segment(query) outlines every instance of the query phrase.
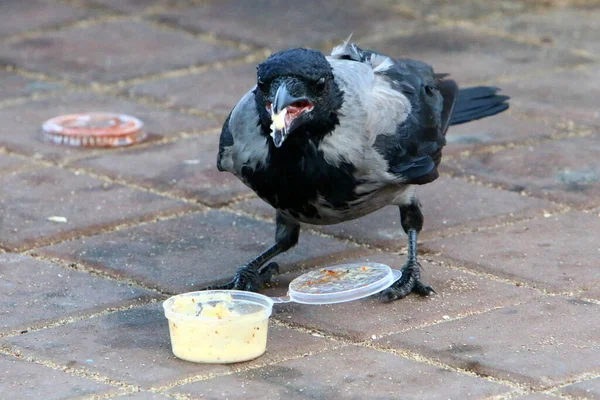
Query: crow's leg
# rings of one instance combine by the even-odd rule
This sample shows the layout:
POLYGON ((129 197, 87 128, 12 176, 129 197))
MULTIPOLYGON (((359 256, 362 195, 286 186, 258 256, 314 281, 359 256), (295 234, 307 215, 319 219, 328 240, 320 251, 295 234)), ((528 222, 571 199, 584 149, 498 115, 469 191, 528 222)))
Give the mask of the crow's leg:
POLYGON ((287 219, 277 212, 276 219, 276 243, 271 247, 249 262, 245 265, 239 268, 233 280, 225 284, 207 287, 206 290, 219 289, 231 289, 251 291, 258 291, 265 283, 269 282, 274 272, 279 272, 279 267, 277 263, 272 262, 263 267, 263 265, 277 255, 286 251, 298 243, 300 229, 300 225, 295 221, 287 219))
POLYGON ((420 279, 420 265, 417 259, 417 237, 423 226, 423 217, 418 199, 413 195, 410 200, 410 204, 404 204, 399 206, 401 219, 401 224, 408 237, 408 258, 402 269, 402 277, 390 287, 381 292, 381 299, 389 301, 403 298, 412 292, 425 296, 435 291, 430 286, 426 286, 420 279))

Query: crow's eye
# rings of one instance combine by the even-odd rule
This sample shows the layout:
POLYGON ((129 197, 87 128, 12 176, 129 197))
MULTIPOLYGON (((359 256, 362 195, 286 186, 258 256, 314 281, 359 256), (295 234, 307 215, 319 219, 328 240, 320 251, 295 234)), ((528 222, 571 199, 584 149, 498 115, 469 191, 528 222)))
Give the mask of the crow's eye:
POLYGON ((317 81, 315 82, 314 86, 317 91, 319 91, 319 92, 324 90, 326 82, 324 76, 317 81))
POLYGON ((267 87, 266 83, 259 77, 257 81, 257 85, 260 90, 264 92, 266 91, 267 87))

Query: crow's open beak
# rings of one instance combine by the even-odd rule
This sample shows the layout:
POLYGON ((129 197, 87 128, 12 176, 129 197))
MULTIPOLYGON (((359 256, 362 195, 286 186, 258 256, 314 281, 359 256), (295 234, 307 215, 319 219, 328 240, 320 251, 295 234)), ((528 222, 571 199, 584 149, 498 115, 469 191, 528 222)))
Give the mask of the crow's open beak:
POLYGON ((271 135, 274 144, 278 149, 282 145, 290 132, 292 125, 296 118, 304 113, 313 109, 312 103, 305 98, 298 98, 291 95, 285 84, 281 84, 278 88, 270 108, 271 118, 272 122, 271 127, 271 135))

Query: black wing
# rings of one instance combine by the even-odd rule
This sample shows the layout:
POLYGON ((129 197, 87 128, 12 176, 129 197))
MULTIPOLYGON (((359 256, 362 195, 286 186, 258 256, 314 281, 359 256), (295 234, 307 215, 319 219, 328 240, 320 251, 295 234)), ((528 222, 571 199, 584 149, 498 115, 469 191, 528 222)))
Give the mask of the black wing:
POLYGON ((449 126, 458 91, 456 83, 451 80, 443 80, 442 76, 434 74, 432 67, 424 63, 413 60, 393 60, 394 65, 378 73, 389 78, 394 88, 404 94, 409 100, 412 106, 411 111, 406 120, 398 126, 394 135, 379 135, 375 142, 375 148, 382 153, 388 162, 390 172, 401 177, 409 184, 424 184, 435 180, 439 175, 437 168, 441 160, 441 151, 446 143, 445 134, 449 126))
POLYGON ((223 125, 220 137, 219 144, 219 149, 217 159, 217 169, 220 171, 225 171, 221 164, 225 149, 233 145, 234 143, 233 137, 231 132, 229 128, 229 123, 231 116, 231 111, 229 115, 223 125))

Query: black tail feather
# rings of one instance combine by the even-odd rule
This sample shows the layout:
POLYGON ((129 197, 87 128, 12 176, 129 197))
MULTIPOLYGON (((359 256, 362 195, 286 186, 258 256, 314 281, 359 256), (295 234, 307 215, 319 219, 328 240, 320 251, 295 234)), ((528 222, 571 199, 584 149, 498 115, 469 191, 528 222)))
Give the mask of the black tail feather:
POLYGON ((458 96, 452 117, 450 121, 450 125, 456 125, 483 118, 497 114, 502 112, 509 108, 507 101, 510 97, 496 94, 500 89, 493 87, 480 87, 467 88, 459 90, 458 96))

